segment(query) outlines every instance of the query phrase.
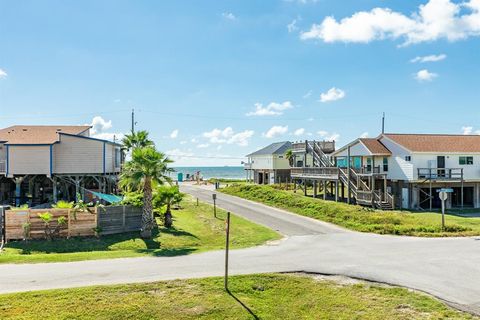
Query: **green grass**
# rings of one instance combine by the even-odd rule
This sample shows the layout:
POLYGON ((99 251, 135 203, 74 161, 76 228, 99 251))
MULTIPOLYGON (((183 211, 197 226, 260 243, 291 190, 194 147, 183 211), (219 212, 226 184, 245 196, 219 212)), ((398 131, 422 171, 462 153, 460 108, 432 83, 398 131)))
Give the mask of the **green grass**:
POLYGON ((304 196, 300 192, 295 194, 289 191, 278 190, 271 186, 249 185, 233 185, 221 190, 222 192, 290 211, 299 214, 335 224, 352 230, 382 234, 437 237, 454 236, 471 236, 480 235, 480 218, 469 218, 447 215, 446 220, 446 229, 442 232, 441 223, 441 215, 437 213, 415 213, 404 211, 382 211, 330 201, 325 201, 304 196))
MULTIPOLYGON (((174 221, 174 228, 168 229, 161 227, 152 240, 142 240, 137 232, 106 236, 99 238, 79 238, 33 241, 20 241, 7 243, 5 252, 0 253, 0 263, 23 263, 58 262, 144 256, 170 256, 181 255, 210 250, 220 249, 224 247, 225 235, 224 229, 226 212, 222 210, 217 210, 218 218, 214 218, 212 206, 202 203, 197 207, 192 198, 188 197, 182 202, 182 209, 173 211, 174 221)), ((255 224, 239 217, 232 215, 231 222, 231 242, 232 248, 243 248, 262 244, 270 240, 279 239, 280 235, 269 229, 255 224)))
MULTIPOLYGON (((0 295, 0 319, 6 319, 220 319, 252 319, 253 317, 239 302, 223 290, 223 281, 220 277, 194 280, 181 280, 143 284, 103 286, 0 295)), ((364 283, 348 284, 295 275, 271 275, 238 276, 230 278, 230 289, 233 295, 247 307, 260 319, 364 319, 368 320, 401 319, 479 319, 468 314, 453 310, 434 298, 400 288, 376 286, 364 283)))

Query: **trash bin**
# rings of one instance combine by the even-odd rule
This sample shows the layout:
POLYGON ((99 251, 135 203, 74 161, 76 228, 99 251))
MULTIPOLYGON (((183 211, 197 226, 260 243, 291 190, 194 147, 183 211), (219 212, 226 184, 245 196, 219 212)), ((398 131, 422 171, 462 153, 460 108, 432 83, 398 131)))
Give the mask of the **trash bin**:
POLYGON ((177 178, 178 182, 183 182, 183 173, 178 173, 177 178))

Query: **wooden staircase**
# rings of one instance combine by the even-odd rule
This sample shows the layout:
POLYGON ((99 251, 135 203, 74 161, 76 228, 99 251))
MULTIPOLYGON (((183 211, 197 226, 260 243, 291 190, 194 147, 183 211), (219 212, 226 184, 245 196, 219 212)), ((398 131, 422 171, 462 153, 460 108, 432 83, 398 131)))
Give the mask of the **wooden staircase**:
POLYGON ((372 190, 358 173, 353 168, 340 168, 335 166, 330 157, 323 152, 321 147, 316 141, 306 141, 305 145, 307 153, 312 155, 314 167, 327 168, 337 168, 338 174, 338 180, 340 181, 349 188, 354 200, 358 204, 368 206, 383 210, 393 210, 395 207, 394 196, 386 191, 382 192, 377 190, 372 190))

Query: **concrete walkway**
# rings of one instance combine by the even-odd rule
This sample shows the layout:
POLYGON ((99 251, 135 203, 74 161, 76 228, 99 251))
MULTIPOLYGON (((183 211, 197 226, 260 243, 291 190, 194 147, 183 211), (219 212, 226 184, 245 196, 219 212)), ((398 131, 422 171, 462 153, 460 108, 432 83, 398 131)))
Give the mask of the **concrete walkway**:
MULTIPOLYGON (((259 223, 273 228, 286 235, 285 239, 273 244, 231 251, 231 274, 244 274, 268 272, 299 271, 342 275, 417 289, 434 295, 463 310, 480 313, 480 238, 453 238, 431 239, 373 235, 348 231, 329 224, 306 218, 244 200, 218 193, 218 206, 259 223)), ((0 265, 0 293, 56 288, 63 288, 89 285, 126 283, 223 275, 224 253, 219 251, 176 257, 153 257, 46 264, 0 265)), ((182 190, 209 201, 213 190, 183 185, 182 190)))

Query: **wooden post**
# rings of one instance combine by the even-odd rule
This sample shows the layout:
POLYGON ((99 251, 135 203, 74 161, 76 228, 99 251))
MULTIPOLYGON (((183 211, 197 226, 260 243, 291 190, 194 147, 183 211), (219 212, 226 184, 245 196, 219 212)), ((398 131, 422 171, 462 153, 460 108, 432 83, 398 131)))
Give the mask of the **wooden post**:
POLYGON ((67 211, 67 238, 70 238, 71 236, 71 211, 69 208, 67 211))
POLYGON ((327 194, 327 181, 325 181, 327 180, 323 181, 323 200, 326 200, 327 194))
POLYGON ((339 194, 339 185, 338 181, 335 181, 335 201, 338 202, 339 196, 338 198, 339 194))
POLYGON ((350 180, 351 180, 350 178, 351 160, 351 151, 350 146, 348 146, 347 151, 347 203, 351 204, 351 199, 350 180))
POLYGON ((229 246, 230 226, 230 212, 227 212, 226 229, 226 242, 225 265, 225 269, 224 286, 226 291, 228 291, 228 275, 229 255, 229 246))

